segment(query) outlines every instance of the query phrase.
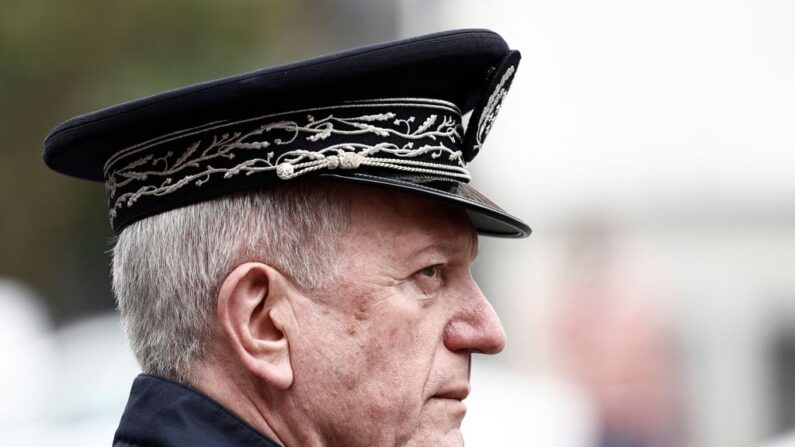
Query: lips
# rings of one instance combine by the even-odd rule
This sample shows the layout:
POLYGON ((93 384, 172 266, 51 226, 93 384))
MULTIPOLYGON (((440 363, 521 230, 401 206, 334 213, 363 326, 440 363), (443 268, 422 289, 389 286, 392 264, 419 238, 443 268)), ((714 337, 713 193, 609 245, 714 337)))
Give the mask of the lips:
POLYGON ((435 398, 446 399, 450 399, 462 401, 469 395, 470 391, 470 387, 468 383, 445 388, 440 391, 433 396, 435 398))

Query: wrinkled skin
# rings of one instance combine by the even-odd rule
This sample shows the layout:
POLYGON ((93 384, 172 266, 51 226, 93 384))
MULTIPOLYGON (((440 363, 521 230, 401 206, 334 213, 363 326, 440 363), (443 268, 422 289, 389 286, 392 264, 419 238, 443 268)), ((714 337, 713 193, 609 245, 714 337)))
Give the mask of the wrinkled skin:
POLYGON ((289 396, 284 402, 300 420, 301 429, 315 433, 302 439, 314 439, 331 446, 463 446, 460 426, 467 409, 461 401, 469 392, 470 357, 472 353, 496 354, 504 348, 505 336, 499 319, 471 276, 470 267, 477 252, 477 237, 463 210, 416 196, 363 189, 352 194, 352 225, 348 233, 342 236, 342 273, 339 285, 323 292, 307 293, 293 301, 296 330, 287 333, 294 377, 289 396))

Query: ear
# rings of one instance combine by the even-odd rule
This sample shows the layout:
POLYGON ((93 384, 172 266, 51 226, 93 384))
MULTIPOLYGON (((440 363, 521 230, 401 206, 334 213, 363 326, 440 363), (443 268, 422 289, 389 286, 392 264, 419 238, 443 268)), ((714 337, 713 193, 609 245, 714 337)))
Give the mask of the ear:
POLYGON ((225 279, 218 294, 217 313, 220 324, 234 353, 247 370, 278 389, 286 389, 291 386, 293 379, 293 372, 290 360, 289 344, 284 330, 288 290, 287 279, 276 270, 265 264, 252 262, 243 264, 234 269, 225 279))

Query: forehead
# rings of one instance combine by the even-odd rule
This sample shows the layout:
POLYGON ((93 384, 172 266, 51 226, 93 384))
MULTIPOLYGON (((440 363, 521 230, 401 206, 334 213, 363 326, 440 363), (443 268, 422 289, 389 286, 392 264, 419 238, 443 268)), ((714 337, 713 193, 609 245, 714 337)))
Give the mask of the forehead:
POLYGON ((464 209, 417 195, 369 187, 359 187, 351 196, 351 228, 354 238, 360 242, 373 242, 380 248, 401 252, 411 249, 416 249, 431 245, 437 246, 444 251, 456 251, 470 252, 476 250, 477 242, 477 234, 464 209))

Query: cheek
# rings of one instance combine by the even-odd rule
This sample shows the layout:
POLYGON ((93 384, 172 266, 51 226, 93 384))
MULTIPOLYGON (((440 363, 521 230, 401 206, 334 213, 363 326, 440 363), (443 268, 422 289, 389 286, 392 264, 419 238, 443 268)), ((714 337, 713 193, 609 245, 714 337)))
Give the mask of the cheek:
POLYGON ((384 300, 369 300, 379 304, 369 307, 352 305, 343 311, 319 309, 303 315, 300 341, 295 347, 295 387, 314 401, 313 418, 341 437, 345 431, 352 433, 372 432, 371 436, 401 439, 411 436, 420 425, 428 377, 432 374, 436 350, 441 342, 441 330, 432 331, 431 314, 419 304, 398 295, 384 300))
POLYGON ((429 325, 428 313, 418 301, 407 297, 399 290, 389 295, 363 294, 358 296, 345 320, 344 330, 340 334, 344 345, 349 346, 363 376, 379 377, 392 387, 396 385, 408 385, 411 383, 398 383, 396 379, 410 377, 415 370, 427 370, 433 352, 434 338, 425 327, 429 325))
POLYGON ((438 337, 425 330, 421 313, 414 309, 401 306, 390 306, 377 314, 367 323, 366 339, 360 339, 358 357, 363 359, 361 375, 367 378, 370 388, 384 399, 403 403, 403 411, 415 410, 422 404, 425 384, 433 366, 435 349, 438 337))
MULTIPOLYGON (((306 313, 297 342, 292 345, 296 382, 329 395, 345 394, 351 396, 359 396, 358 402, 378 407, 394 406, 421 392, 418 388, 421 371, 426 371, 427 356, 422 354, 421 337, 416 331, 417 325, 416 317, 401 309, 392 309, 377 313, 356 309, 346 315, 320 309, 306 313)), ((386 407, 377 412, 388 411, 386 407)))
POLYGON ((423 330, 421 313, 409 306, 403 306, 396 300, 376 310, 371 310, 365 319, 358 319, 355 315, 347 322, 340 345, 347 347, 346 367, 340 371, 342 382, 349 390, 365 397, 370 412, 390 417, 411 418, 413 413, 418 413, 423 402, 424 385, 432 367, 434 355, 434 343, 432 337, 423 330))

